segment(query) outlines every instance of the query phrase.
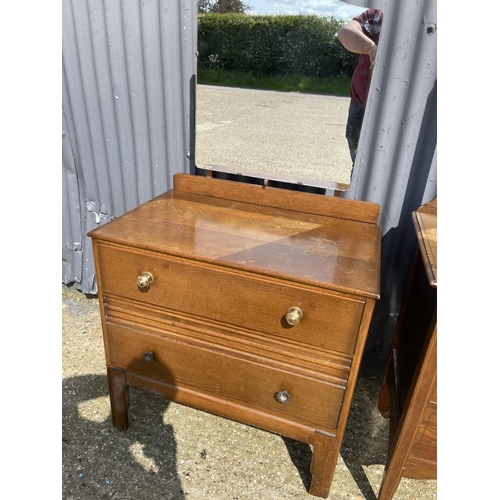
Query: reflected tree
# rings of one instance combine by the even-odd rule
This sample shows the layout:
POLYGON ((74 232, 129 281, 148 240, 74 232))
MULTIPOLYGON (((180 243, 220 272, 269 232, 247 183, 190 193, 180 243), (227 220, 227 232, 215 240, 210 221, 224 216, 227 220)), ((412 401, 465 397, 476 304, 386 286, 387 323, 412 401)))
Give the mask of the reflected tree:
POLYGON ((201 0, 198 9, 199 13, 218 13, 222 14, 227 13, 238 13, 245 14, 253 10, 248 4, 247 4, 241 0, 201 0))

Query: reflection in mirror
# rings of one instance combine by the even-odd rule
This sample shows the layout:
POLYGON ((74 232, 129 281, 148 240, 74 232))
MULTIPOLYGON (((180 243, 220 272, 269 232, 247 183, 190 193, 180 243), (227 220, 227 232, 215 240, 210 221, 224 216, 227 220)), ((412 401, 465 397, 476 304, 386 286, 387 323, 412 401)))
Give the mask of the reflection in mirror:
MULTIPOLYGON (((216 73, 228 75, 224 69, 230 64, 225 62, 230 50, 221 55, 220 46, 225 42, 219 42, 219 50, 207 50, 208 42, 204 31, 200 30, 201 20, 199 16, 198 43, 198 81, 196 93, 196 128, 195 163, 198 168, 222 172, 230 172, 248 176, 341 190, 348 189, 352 168, 352 161, 346 137, 346 126, 349 109, 349 81, 358 56, 344 50, 343 58, 348 60, 344 68, 349 68, 351 74, 344 76, 344 87, 340 92, 332 87, 331 92, 300 92, 301 82, 295 91, 258 90, 231 80, 217 79, 216 73), (211 79, 208 85, 206 77, 200 78, 202 69, 210 68, 211 79)), ((287 11, 273 7, 273 1, 251 0, 247 3, 235 1, 252 9, 246 12, 246 16, 309 14, 301 9, 302 2, 296 1, 295 11, 291 2, 287 11)), ((337 28, 365 10, 339 1, 331 1, 327 11, 313 13, 325 22, 332 18, 340 22, 337 28)), ((222 0, 206 0, 200 12, 209 10, 211 6, 227 3, 222 0)), ((299 54, 307 54, 317 50, 317 40, 315 48, 302 47, 299 54)), ((247 58, 252 49, 248 46, 240 48, 247 58)), ((303 68, 305 62, 294 60, 292 66, 303 68)), ((304 45, 306 37, 289 42, 304 45)), ((340 70, 336 67, 326 77, 339 77, 333 73, 340 70)), ((253 57, 259 59, 258 44, 253 57)), ((274 64, 274 73, 280 73, 280 69, 274 64)), ((339 40, 334 40, 335 46, 340 47, 339 40)), ((302 75, 302 82, 311 80, 302 75)))

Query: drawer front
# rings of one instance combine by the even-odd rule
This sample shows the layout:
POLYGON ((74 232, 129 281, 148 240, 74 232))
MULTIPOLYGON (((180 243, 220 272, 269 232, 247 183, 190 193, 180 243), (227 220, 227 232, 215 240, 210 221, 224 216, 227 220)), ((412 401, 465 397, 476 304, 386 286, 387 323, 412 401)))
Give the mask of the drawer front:
POLYGON ((249 408, 326 431, 333 431, 337 426, 340 409, 345 390, 341 386, 293 373, 293 366, 289 371, 270 366, 264 357, 261 363, 232 355, 216 346, 210 347, 180 341, 167 336, 161 337, 129 328, 108 324, 106 328, 107 344, 110 365, 179 388, 185 389, 226 402, 236 403, 244 408, 249 408))
POLYGON ((267 281, 261 278, 240 274, 211 266, 106 246, 98 245, 99 264, 103 294, 110 293, 161 306, 180 312, 276 335, 295 341, 349 354, 353 353, 364 305, 364 301, 345 298, 327 292, 304 289, 297 285, 267 281), (299 323, 291 327, 286 320, 286 314, 291 307, 299 307, 303 314, 299 323), (141 289, 137 284, 138 277, 146 272, 151 273, 155 279, 150 286, 141 289))

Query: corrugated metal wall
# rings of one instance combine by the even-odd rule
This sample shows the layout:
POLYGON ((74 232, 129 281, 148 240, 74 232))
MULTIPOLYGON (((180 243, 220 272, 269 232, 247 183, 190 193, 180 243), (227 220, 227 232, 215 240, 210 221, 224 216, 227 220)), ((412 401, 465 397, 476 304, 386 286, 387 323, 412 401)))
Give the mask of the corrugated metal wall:
MULTIPOLYGON (((195 71, 196 65, 196 0, 63 0, 63 262, 63 283, 73 283, 85 293, 96 293, 94 266, 88 231, 169 189, 175 172, 193 172, 195 71)), ((416 239, 411 221, 411 212, 436 196, 436 109, 437 105, 436 44, 436 0, 406 0, 402 2, 375 0, 348 0, 351 4, 384 10, 384 22, 360 146, 350 189, 344 196, 380 203, 383 229, 382 280, 382 298, 377 308, 368 346, 383 352, 390 342, 416 246, 416 239)))
POLYGON ((369 349, 385 353, 392 338, 400 306, 417 246, 417 241, 410 213, 437 196, 437 153, 437 0, 373 1, 352 0, 347 3, 382 9, 384 18, 359 147, 359 151, 353 171, 351 186, 345 197, 376 202, 381 206, 380 222, 383 226, 381 298, 377 305, 367 345, 369 349))
POLYGON ((193 76, 195 72, 196 19, 193 0, 63 0, 62 38, 63 70, 63 187, 66 191, 63 198, 63 283, 73 283, 85 293, 94 293, 96 289, 91 243, 85 234, 92 229, 169 189, 172 185, 173 173, 190 171, 189 151, 192 143, 191 118, 193 76))

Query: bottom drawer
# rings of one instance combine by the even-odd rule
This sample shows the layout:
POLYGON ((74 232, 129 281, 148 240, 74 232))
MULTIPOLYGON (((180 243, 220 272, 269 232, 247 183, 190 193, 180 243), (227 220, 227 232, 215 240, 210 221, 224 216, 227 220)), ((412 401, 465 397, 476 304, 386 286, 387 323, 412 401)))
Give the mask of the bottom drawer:
POLYGON ((344 393, 344 388, 328 382, 294 373, 291 365, 289 371, 272 365, 272 361, 262 357, 257 360, 246 359, 244 354, 239 355, 226 351, 221 347, 184 342, 175 337, 162 337, 128 328, 109 324, 106 328, 107 346, 110 365, 180 388, 184 388, 225 401, 234 403, 321 430, 332 432, 336 428, 344 393))

